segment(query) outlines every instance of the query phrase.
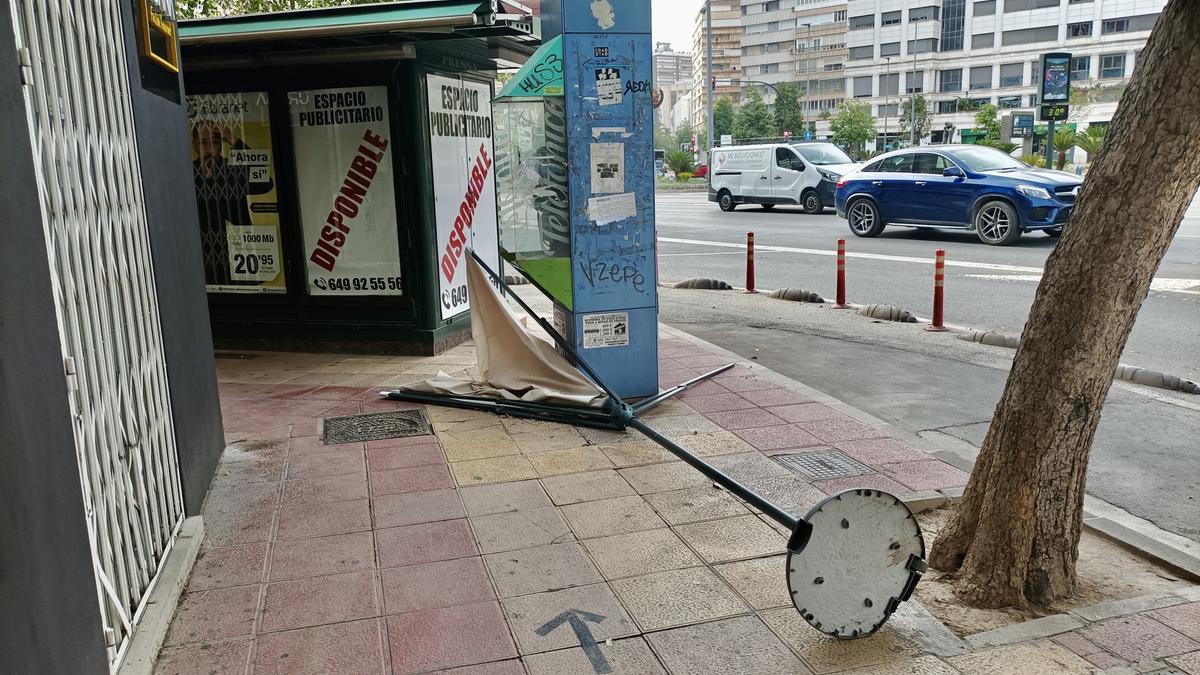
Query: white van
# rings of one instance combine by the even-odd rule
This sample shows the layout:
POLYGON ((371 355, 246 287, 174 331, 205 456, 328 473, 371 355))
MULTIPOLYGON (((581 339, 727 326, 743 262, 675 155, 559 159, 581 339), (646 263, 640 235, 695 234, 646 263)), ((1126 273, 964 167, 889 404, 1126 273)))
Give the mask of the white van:
POLYGON ((806 213, 820 213, 825 208, 834 206, 834 191, 839 177, 859 166, 839 148, 830 142, 805 142, 736 146, 714 148, 711 153, 709 179, 708 199, 718 203, 723 211, 732 211, 739 204, 760 204, 767 210, 778 204, 801 204, 806 213))

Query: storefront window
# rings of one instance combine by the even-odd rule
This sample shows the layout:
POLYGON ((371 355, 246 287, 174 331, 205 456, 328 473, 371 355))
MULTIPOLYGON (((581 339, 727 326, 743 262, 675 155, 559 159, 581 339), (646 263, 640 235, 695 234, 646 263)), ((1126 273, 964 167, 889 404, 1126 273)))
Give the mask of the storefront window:
POLYGON ((397 211, 392 162, 387 89, 384 85, 348 88, 295 91, 288 94, 298 185, 298 198, 309 294, 320 296, 402 295, 403 291, 398 232, 397 211))
POLYGON ((200 223, 206 289, 211 293, 286 293, 270 127, 268 95, 264 92, 238 92, 187 96, 198 218, 200 223))

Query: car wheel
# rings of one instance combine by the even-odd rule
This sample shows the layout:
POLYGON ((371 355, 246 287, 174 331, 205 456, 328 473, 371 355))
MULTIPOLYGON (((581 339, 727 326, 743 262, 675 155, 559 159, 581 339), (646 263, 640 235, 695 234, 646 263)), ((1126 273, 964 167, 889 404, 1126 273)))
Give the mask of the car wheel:
POLYGON ((1016 211, 1009 203, 997 200, 985 203, 976 212, 974 222, 976 233, 981 241, 989 245, 1007 245, 1016 241, 1021 235, 1019 219, 1016 211))
POLYGON ((1044 230, 1044 233, 1048 236, 1054 238, 1058 238, 1062 233, 1062 228, 1052 228, 1044 230))
POLYGON ((776 204, 762 204, 761 207, 764 210, 770 210, 774 208, 776 204))
POLYGON ((722 190, 718 196, 718 204, 722 211, 731 212, 736 208, 736 204, 731 194, 728 190, 722 190))
POLYGON ((818 193, 814 190, 807 190, 802 196, 802 203, 803 209, 806 214, 820 214, 823 210, 824 206, 818 193))
POLYGON ((882 220, 876 205, 868 199, 860 199, 850 203, 847 209, 847 220, 852 233, 860 237, 874 237, 884 230, 885 224, 882 220))

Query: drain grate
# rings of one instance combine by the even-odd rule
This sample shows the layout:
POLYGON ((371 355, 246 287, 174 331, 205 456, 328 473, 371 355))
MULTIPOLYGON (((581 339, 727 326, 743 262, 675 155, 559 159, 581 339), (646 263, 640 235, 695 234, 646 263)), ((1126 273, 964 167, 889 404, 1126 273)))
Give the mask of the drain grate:
POLYGON ((781 455, 775 455, 774 458, 793 472, 815 480, 826 480, 875 473, 872 468, 859 462, 840 451, 834 450, 812 452, 781 455))
POLYGON ((431 434, 429 424, 422 411, 413 409, 390 412, 371 413, 324 418, 324 440, 327 445, 431 434))

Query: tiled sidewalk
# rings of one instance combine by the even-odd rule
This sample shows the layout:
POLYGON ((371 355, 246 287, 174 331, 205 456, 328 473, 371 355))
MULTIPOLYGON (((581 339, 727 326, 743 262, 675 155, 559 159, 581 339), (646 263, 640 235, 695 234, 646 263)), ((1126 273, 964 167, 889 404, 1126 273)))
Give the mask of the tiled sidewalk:
MULTIPOLYGON (((464 673, 593 673, 598 659, 616 673, 923 673, 998 672, 996 664, 1033 664, 1013 672, 1089 672, 1115 641, 1095 623, 1076 642, 1010 644, 947 659, 929 654, 888 625, 876 637, 850 642, 833 642, 809 628, 790 605, 784 577, 784 535, 780 529, 659 447, 633 434, 605 432, 442 408, 427 408, 435 435, 327 447, 318 439, 321 418, 402 406, 379 398, 378 389, 436 373, 462 371, 475 362, 471 347, 433 358, 268 354, 219 361, 228 447, 203 510, 207 538, 157 665, 158 672, 414 673, 447 670, 464 673), (579 636, 589 633, 599 645, 585 652, 579 636), (573 609, 575 621, 553 622, 573 609)), ((876 487, 904 496, 963 485, 967 475, 886 435, 886 425, 864 424, 744 365, 654 410, 651 425, 799 516, 824 495, 852 486, 876 487), (848 479, 809 481, 771 458, 773 454, 839 451, 871 468, 873 473, 848 479)), ((671 332, 660 339, 663 387, 726 363, 726 358, 671 332)), ((1200 649, 1183 633, 1154 648, 1130 646, 1156 658, 1200 649)), ((1174 609, 1176 626, 1195 626, 1195 603, 1174 609)), ((1113 650, 1113 667, 1136 661, 1113 650)))

